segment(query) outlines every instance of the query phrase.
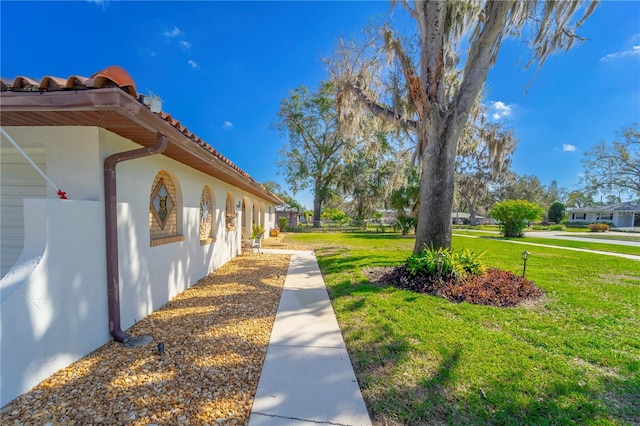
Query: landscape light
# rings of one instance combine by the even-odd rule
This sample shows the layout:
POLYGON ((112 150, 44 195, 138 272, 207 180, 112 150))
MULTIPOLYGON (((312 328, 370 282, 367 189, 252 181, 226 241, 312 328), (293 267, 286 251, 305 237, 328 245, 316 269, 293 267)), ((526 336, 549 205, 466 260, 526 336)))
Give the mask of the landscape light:
POLYGON ((523 270, 522 277, 525 277, 526 267, 526 263, 531 253, 526 250, 522 252, 523 266, 523 270))

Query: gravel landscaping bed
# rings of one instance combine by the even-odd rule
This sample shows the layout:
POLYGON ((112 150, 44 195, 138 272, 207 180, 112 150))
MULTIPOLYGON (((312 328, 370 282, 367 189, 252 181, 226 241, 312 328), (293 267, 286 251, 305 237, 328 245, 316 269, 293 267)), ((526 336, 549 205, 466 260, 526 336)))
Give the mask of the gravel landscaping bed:
POLYGON ((4 425, 211 425, 219 424, 240 425, 247 423, 260 375, 289 262, 289 256, 266 254, 246 254, 232 260, 127 330, 132 336, 149 335, 153 337, 153 343, 139 348, 127 348, 123 344, 112 341, 52 376, 30 391, 1 409, 0 422, 4 425), (164 343, 164 354, 159 354, 158 343, 164 343))
POLYGON ((280 249, 303 250, 311 250, 314 248, 312 246, 307 244, 287 241, 286 236, 287 238, 288 233, 281 233, 276 237, 270 237, 262 241, 262 247, 269 249, 280 249))

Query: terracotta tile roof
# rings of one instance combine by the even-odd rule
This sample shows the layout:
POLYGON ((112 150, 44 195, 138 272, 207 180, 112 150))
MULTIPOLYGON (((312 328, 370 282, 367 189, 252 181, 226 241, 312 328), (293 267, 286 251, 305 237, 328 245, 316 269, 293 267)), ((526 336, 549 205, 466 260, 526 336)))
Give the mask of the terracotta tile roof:
MULTIPOLYGON (((110 87, 118 87, 130 95, 148 108, 145 102, 146 96, 138 93, 133 79, 126 70, 119 66, 113 65, 95 73, 89 78, 77 75, 72 75, 66 78, 51 76, 44 76, 39 80, 24 76, 18 76, 13 79, 1 78, 0 83, 0 92, 46 92, 72 90, 86 90, 110 87)), ((191 131, 179 121, 166 112, 156 114, 170 124, 192 141, 206 150, 230 167, 250 180, 256 185, 266 189, 248 174, 191 131)))

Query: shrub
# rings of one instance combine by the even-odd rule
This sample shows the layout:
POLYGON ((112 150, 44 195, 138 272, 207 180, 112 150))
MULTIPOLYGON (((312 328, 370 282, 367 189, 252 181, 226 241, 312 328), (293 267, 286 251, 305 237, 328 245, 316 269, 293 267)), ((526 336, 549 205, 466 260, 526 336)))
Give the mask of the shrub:
POLYGON ((479 275, 468 274, 462 278, 446 280, 440 278, 423 275, 412 275, 408 270, 407 265, 397 267, 386 273, 380 278, 380 282, 400 288, 441 297, 457 303, 465 302, 475 304, 502 307, 510 307, 515 306, 524 301, 538 298, 544 293, 531 281, 514 273, 491 268, 479 275))
POLYGON ((252 226, 252 233, 251 237, 252 239, 261 238, 265 230, 264 226, 254 223, 252 226))
POLYGON ((593 223, 588 225, 590 232, 605 232, 609 231, 609 225, 608 225, 604 223, 593 223))
POLYGON ((553 225, 549 227, 550 230, 555 231, 560 231, 564 230, 564 226, 560 224, 556 225, 553 225))
POLYGON ((443 297, 455 302, 464 302, 483 305, 487 305, 504 307, 515 306, 524 300, 534 299, 542 295, 542 291, 526 278, 517 275, 513 273, 492 268, 487 270, 485 274, 477 276, 472 275, 465 278, 457 285, 450 285, 445 287, 441 293, 443 297))
POLYGON ((421 275, 431 277, 451 277, 456 278, 461 277, 467 274, 477 275, 481 273, 485 270, 485 265, 479 260, 485 252, 476 253, 468 249, 464 249, 456 252, 440 248, 437 249, 425 247, 421 253, 409 256, 406 262, 406 269, 412 276, 421 275))
POLYGON ((288 218, 284 217, 280 217, 278 220, 280 230, 284 230, 283 231, 287 230, 288 224, 288 218))
POLYGON ((525 200, 506 200, 495 205, 490 213, 492 217, 499 221, 500 232, 506 237, 522 237, 524 229, 528 223, 538 218, 544 211, 540 206, 525 200))
POLYGON ((549 221, 556 223, 560 223, 565 217, 565 205, 559 202, 554 202, 549 208, 548 213, 548 217, 549 221))
POLYGON ((415 229, 416 224, 418 219, 412 217, 404 216, 398 216, 393 226, 395 230, 400 230, 403 235, 407 235, 411 229, 415 229))

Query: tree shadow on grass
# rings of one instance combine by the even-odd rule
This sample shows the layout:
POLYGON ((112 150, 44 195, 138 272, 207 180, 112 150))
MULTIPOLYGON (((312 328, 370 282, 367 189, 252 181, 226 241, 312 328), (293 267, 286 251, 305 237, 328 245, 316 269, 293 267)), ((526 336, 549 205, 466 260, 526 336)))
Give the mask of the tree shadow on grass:
MULTIPOLYGON (((640 417, 639 384, 629 379, 610 377, 603 377, 590 384, 564 377, 544 384, 532 391, 526 384, 529 370, 523 369, 508 372, 489 378, 481 373, 478 377, 479 383, 460 383, 456 370, 461 366, 463 348, 455 343, 450 346, 439 345, 433 353, 440 358, 437 365, 414 375, 392 373, 404 360, 413 358, 411 353, 407 352, 394 361, 387 360, 387 368, 377 370, 372 363, 356 373, 359 378, 363 376, 362 391, 374 424, 395 425, 467 424, 480 425, 517 425, 586 424, 602 422, 609 424, 637 424, 640 417), (416 383, 418 374, 424 374, 425 378, 416 383)), ((357 359, 362 355, 357 354, 353 357, 357 359)))
POLYGON ((347 238, 371 240, 402 240, 411 237, 415 238, 415 235, 402 235, 398 233, 382 233, 360 232, 350 232, 343 235, 347 238))

